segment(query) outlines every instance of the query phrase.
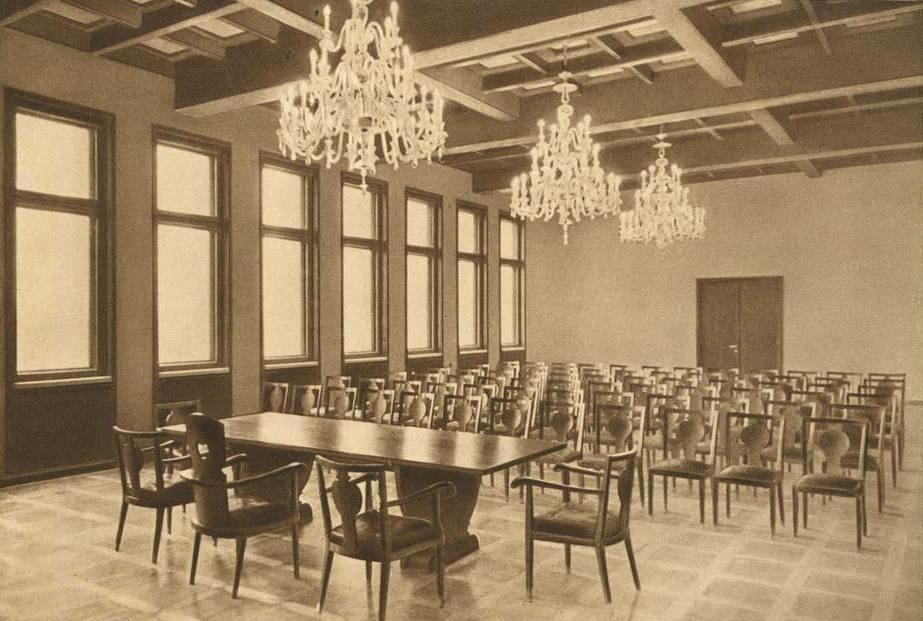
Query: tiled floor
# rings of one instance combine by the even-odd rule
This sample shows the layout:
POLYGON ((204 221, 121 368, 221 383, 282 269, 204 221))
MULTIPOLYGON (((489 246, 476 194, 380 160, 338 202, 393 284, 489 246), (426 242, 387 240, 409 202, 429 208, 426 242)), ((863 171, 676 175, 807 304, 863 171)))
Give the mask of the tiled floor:
MULTIPOLYGON (((854 547, 854 506, 851 501, 812 502, 809 529, 792 538, 789 489, 786 485, 786 526, 770 539, 767 496, 743 490, 726 520, 722 501, 720 526, 698 524, 697 494, 680 481, 670 496, 670 512, 664 515, 658 489, 653 518, 634 505, 632 528, 643 591, 635 592, 622 545, 613 546, 608 552, 613 604, 604 604, 592 550, 575 549, 572 572, 566 574, 561 546, 537 544, 535 602, 525 600, 523 548, 523 506, 516 500, 505 503, 500 489, 484 485, 472 527, 481 539, 482 550, 447 568, 447 606, 437 608, 433 576, 418 570, 392 571, 389 619, 506 620, 709 619, 757 621, 761 619, 923 620, 923 479, 919 443, 913 442, 895 491, 889 480, 884 514, 875 511, 874 492, 869 501, 869 535, 860 554, 854 547)), ((176 512, 173 535, 164 537, 158 566, 150 564, 154 512, 131 508, 121 553, 112 550, 120 496, 116 472, 105 472, 0 491, 0 619, 113 620, 142 619, 263 619, 314 618, 319 588, 322 530, 319 521, 305 526, 301 538, 301 580, 292 578, 289 538, 277 534, 250 540, 239 600, 231 600, 229 591, 233 566, 233 542, 223 540, 217 548, 203 542, 196 586, 186 584, 192 532, 185 517, 176 512)), ((362 563, 336 558, 323 619, 372 619, 377 603, 377 569, 371 594, 366 590, 362 563)), ((316 500, 317 490, 309 484, 306 497, 316 500)), ((551 494, 538 498, 539 505, 553 502, 551 494)), ((921 412, 915 411, 910 419, 918 422, 921 412)))

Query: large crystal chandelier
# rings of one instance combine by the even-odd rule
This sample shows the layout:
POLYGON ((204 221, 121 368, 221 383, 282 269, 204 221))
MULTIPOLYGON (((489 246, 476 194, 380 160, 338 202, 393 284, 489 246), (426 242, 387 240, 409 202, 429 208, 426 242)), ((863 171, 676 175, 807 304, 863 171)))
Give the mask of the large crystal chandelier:
POLYGON ((670 165, 665 153, 670 144, 665 141, 666 135, 662 132, 657 135, 658 141, 654 146, 658 151, 658 156, 654 163, 641 173, 641 188, 635 192, 635 208, 620 212, 620 240, 624 241, 648 243, 654 241, 659 249, 675 241, 684 241, 703 237, 705 232, 704 209, 689 202, 689 189, 683 186, 681 180, 682 170, 675 164, 670 165))
POLYGON ((572 74, 566 70, 566 50, 565 46, 565 67, 559 75, 562 81, 554 86, 554 90, 561 94, 561 103, 557 109, 557 123, 551 123, 546 136, 544 120, 538 120, 539 142, 531 149, 532 163, 530 172, 521 174, 512 180, 511 214, 532 221, 541 218, 548 221, 557 215, 558 222, 563 228, 564 245, 568 243, 568 228, 585 217, 592 219, 617 213, 620 205, 620 178, 612 173, 605 174, 599 163, 600 145, 593 142, 590 130, 591 118, 587 115, 573 127, 571 121, 574 110, 569 102, 571 93, 578 89, 572 74))
POLYGON ((280 150, 292 159, 301 158, 308 162, 325 159, 327 167, 340 160, 345 151, 349 169, 361 173, 363 188, 368 174, 375 173, 379 155, 397 169, 400 162, 411 162, 415 167, 420 160, 431 161, 433 154, 442 155, 446 136, 443 119, 443 100, 439 92, 415 83, 412 55, 399 35, 397 21, 398 5, 393 1, 382 26, 368 21, 368 6, 372 0, 351 0, 352 14, 336 38, 330 29, 330 6, 323 8, 324 30, 319 46, 320 54, 313 48, 310 53, 310 76, 287 89, 282 97, 279 136, 280 150), (335 71, 331 72, 330 55, 342 52, 335 71))

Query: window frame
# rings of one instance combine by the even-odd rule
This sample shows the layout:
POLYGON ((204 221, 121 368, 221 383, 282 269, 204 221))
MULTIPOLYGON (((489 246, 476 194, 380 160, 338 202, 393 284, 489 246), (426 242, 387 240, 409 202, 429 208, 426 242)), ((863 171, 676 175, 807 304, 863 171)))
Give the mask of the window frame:
POLYGON ((388 233, 387 229, 388 189, 387 183, 379 179, 369 178, 365 180, 368 190, 376 199, 376 239, 347 236, 344 232, 345 221, 344 190, 346 184, 361 188, 362 178, 354 173, 342 172, 340 186, 341 280, 341 315, 340 319, 341 333, 341 354, 343 365, 357 362, 385 360, 388 355, 388 233), (373 338, 376 348, 372 351, 347 353, 345 347, 345 298, 346 276, 344 269, 344 257, 347 246, 371 251, 376 260, 375 289, 375 305, 373 321, 373 338))
POLYGON ((229 223, 231 147, 230 143, 155 124, 152 128, 151 157, 152 174, 153 252, 153 310, 154 366, 159 377, 190 375, 205 372, 228 372, 230 365, 230 352, 229 337, 231 333, 229 304, 230 298, 229 223), (207 231, 212 234, 214 241, 212 263, 215 287, 214 306, 214 358, 208 361, 184 362, 161 364, 159 350, 158 267, 158 227, 162 224, 187 227, 207 231), (157 202, 157 147, 159 143, 174 147, 204 154, 214 158, 215 215, 209 216, 158 210, 157 202))
POLYGON ((318 311, 319 307, 318 290, 319 266, 318 205, 319 194, 318 183, 319 176, 317 167, 288 159, 274 153, 261 151, 259 171, 260 177, 259 209, 260 217, 260 261, 261 273, 260 296, 260 349, 263 368, 269 369, 319 365, 319 330, 318 311), (305 312, 302 319, 305 338, 305 354, 300 356, 265 357, 263 343, 264 325, 262 272, 264 241, 267 236, 302 243, 302 275, 305 280, 305 312), (262 174, 265 167, 275 168, 298 174, 304 181, 305 228, 298 228, 268 225, 263 222, 263 191, 262 174))
POLYGON ((422 358, 435 357, 442 354, 443 344, 442 298, 443 292, 442 272, 443 252, 443 201, 440 195, 427 192, 408 187, 405 191, 405 223, 409 223, 409 203, 411 199, 429 204, 433 209, 432 228, 433 226, 433 247, 413 245, 406 240, 406 229, 405 232, 405 344, 407 356, 411 358, 422 358), (411 254, 425 256, 430 259, 430 284, 432 288, 431 315, 430 329, 432 347, 412 350, 409 345, 409 290, 407 286, 409 274, 409 258, 411 254))
POLYGON ((501 324, 499 329, 500 337, 500 352, 511 351, 520 351, 526 348, 525 327, 525 299, 526 277, 525 244, 526 228, 523 221, 505 213, 500 213, 498 228, 499 248, 499 287, 501 324), (517 314, 517 327, 519 339, 517 343, 503 343, 502 317, 503 311, 503 285, 502 270, 503 266, 510 266, 514 268, 517 277, 516 284, 519 290, 517 314), (512 222, 518 229, 517 259, 503 258, 502 229, 504 221, 512 222))
POLYGON ((459 227, 458 223, 461 212, 466 211, 474 214, 480 251, 473 253, 460 251, 456 243, 456 317, 457 339, 459 355, 487 352, 488 348, 487 319, 488 271, 488 238, 487 229, 488 211, 486 207, 463 201, 456 201, 456 242, 458 238, 459 227), (460 290, 458 286, 459 268, 460 264, 463 260, 475 263, 476 274, 479 278, 478 296, 476 312, 478 320, 478 344, 473 347, 462 347, 460 337, 460 322, 458 316, 458 310, 460 306, 460 290))
POLYGON ((6 380, 13 385, 72 384, 112 382, 115 373, 114 360, 115 332, 114 298, 115 274, 113 259, 115 139, 115 116, 109 113, 10 88, 4 88, 4 116, 3 225, 6 236, 5 292, 6 302, 5 336, 7 343, 6 380), (18 372, 16 284, 16 209, 20 207, 89 217, 91 226, 90 243, 90 274, 92 285, 89 297, 90 365, 86 368, 18 372), (16 115, 19 110, 28 114, 90 129, 95 132, 95 141, 92 146, 95 197, 87 199, 60 196, 16 189, 16 115))

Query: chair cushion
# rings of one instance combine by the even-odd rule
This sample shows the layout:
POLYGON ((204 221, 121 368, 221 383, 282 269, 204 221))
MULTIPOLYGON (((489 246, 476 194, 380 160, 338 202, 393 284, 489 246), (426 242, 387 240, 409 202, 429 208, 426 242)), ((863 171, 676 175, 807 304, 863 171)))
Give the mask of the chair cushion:
POLYGON ((799 491, 818 492, 836 492, 850 494, 856 494, 860 492, 864 484, 863 481, 849 477, 838 475, 819 473, 803 475, 794 485, 799 491))
POLYGON ((228 513, 231 529, 251 529, 265 527, 289 521, 294 517, 292 510, 287 504, 278 502, 271 502, 255 496, 241 495, 228 495, 228 513))
MULTIPOLYGON (((395 551, 428 541, 436 541, 439 537, 439 532, 430 522, 422 519, 386 514, 391 537, 391 550, 395 551)), ((359 514, 356 518, 356 526, 359 554, 363 556, 373 556, 382 552, 379 512, 374 510, 359 514)), ((331 530, 330 538, 332 543, 344 546, 344 540, 342 524, 331 530)))
POLYGON ((752 465, 732 465, 724 469, 718 474, 716 478, 723 481, 731 481, 745 483, 769 484, 776 482, 782 478, 782 473, 777 470, 773 470, 765 467, 752 465))
POLYGON ((685 475, 697 477, 708 477, 713 471, 713 467, 703 462, 695 460, 677 459, 670 459, 658 462, 650 466, 649 473, 656 474, 670 474, 685 475))
POLYGON ((194 501, 192 484, 180 477, 177 470, 172 473, 164 472, 163 477, 164 488, 159 492, 156 487, 156 479, 153 471, 145 469, 140 473, 141 485, 136 494, 138 498, 145 502, 149 503, 169 505, 192 504, 194 501))
MULTIPOLYGON (((803 457, 802 454, 802 450, 800 446, 787 446, 783 448, 783 461, 787 463, 801 463, 803 457)), ((771 445, 764 448, 761 452, 761 457, 768 461, 774 461, 777 453, 777 446, 771 445)))
POLYGON ((535 461, 539 463, 551 464, 566 463, 575 461, 581 457, 582 453, 576 451, 568 447, 555 452, 538 457, 535 461))
MULTIPOLYGON (((595 538, 597 516, 598 516, 596 505, 592 503, 581 504, 563 503, 554 508, 533 517, 533 532, 587 539, 595 538)), ((605 539, 615 538, 619 534, 618 515, 609 510, 606 521, 605 539)))
MULTIPOLYGON (((597 470, 601 470, 605 469, 607 462, 607 456, 603 455, 592 455, 577 460, 577 465, 581 467, 597 470)), ((621 461, 613 463, 613 470, 616 471, 623 470, 626 463, 625 461, 621 461)))
MULTIPOLYGON (((850 469, 858 469, 859 465, 858 453, 847 453, 841 457, 840 463, 842 467, 850 469)), ((866 455, 865 464, 867 471, 877 472, 879 468, 879 461, 876 456, 870 455, 866 455)))

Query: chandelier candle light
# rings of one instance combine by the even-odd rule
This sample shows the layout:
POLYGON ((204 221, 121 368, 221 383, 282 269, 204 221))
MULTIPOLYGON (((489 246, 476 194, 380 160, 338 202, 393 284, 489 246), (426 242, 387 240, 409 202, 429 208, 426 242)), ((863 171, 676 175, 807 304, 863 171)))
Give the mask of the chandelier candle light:
POLYGON ((641 188, 635 192, 635 208, 620 212, 620 241, 655 243, 658 248, 662 248, 675 241, 683 241, 702 238, 705 232, 704 209, 689 202, 689 189, 683 186, 681 180, 682 170, 675 164, 670 165, 665 153, 670 144, 665 141, 666 135, 662 132, 657 135, 658 141, 654 146, 658 151, 658 156, 654 163, 641 173, 641 188))
POLYGON ((591 117, 587 115, 574 126, 570 125, 574 110, 569 102, 570 94, 578 88, 569 71, 565 69, 560 75, 562 81, 554 86, 554 90, 561 94, 561 103, 557 109, 557 123, 551 123, 546 136, 545 120, 538 120, 539 141, 531 150, 532 164, 530 173, 523 173, 512 180, 511 214, 532 221, 542 217, 547 222, 556 215, 563 230, 564 245, 568 243, 568 227, 586 217, 591 219, 617 213, 621 202, 619 192, 620 178, 612 173, 605 174, 599 163, 600 145, 593 142, 590 131, 591 117))
POLYGON ((398 5, 392 1, 389 16, 381 24, 368 22, 370 0, 351 0, 352 14, 336 38, 330 29, 330 6, 323 7, 324 31, 319 45, 320 53, 311 49, 309 77, 288 88, 281 98, 280 128, 277 132, 281 152, 293 160, 300 158, 309 163, 324 159, 328 168, 346 153, 349 169, 359 171, 365 189, 367 175, 375 173, 380 152, 385 161, 398 169, 400 162, 411 162, 415 167, 421 159, 430 162, 433 155, 441 156, 445 146, 446 135, 443 119, 443 99, 438 91, 416 83, 412 55, 400 37, 397 23, 398 5), (342 52, 336 69, 331 73, 330 55, 342 52))

